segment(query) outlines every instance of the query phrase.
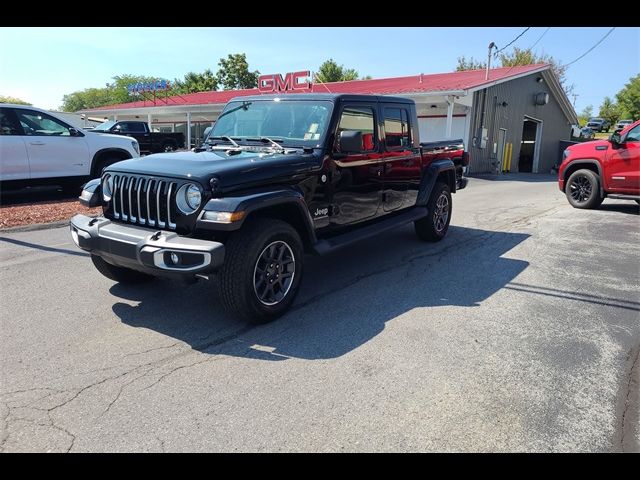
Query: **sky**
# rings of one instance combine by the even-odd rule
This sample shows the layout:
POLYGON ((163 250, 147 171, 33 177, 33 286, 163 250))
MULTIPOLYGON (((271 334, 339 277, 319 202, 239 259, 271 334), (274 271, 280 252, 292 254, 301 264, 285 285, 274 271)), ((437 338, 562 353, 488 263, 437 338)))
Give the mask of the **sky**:
MULTIPOLYGON (((189 71, 201 72, 208 68, 216 73, 219 59, 231 53, 246 53, 250 69, 266 74, 306 70, 316 71, 321 62, 331 58, 348 68, 355 68, 361 76, 368 75, 377 78, 454 71, 460 55, 485 61, 491 40, 501 49, 516 38, 527 26, 519 27, 396 27, 241 28, 197 27, 168 28, 164 27, 112 27, 0 28, 0 45, 12 47, 0 49, 0 94, 21 98, 40 108, 55 109, 61 106, 64 94, 91 87, 103 87, 116 75, 128 73, 168 79, 181 78, 189 71)), ((569 98, 578 113, 588 105, 593 105, 595 114, 605 96, 613 97, 631 77, 640 72, 640 28, 618 27, 605 40, 586 56, 570 66, 567 72, 567 83, 575 85, 576 98, 569 98)), ((522 48, 534 47, 535 52, 549 54, 564 64, 573 61, 588 50, 606 34, 610 27, 550 27, 532 27, 512 45, 522 48)))

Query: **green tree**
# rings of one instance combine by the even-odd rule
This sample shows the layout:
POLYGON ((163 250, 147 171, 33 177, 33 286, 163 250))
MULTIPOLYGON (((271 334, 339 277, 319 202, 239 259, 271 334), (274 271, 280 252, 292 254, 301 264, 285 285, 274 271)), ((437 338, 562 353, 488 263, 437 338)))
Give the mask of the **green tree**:
MULTIPOLYGON (((324 83, 343 81, 357 80, 359 76, 358 72, 354 69, 347 69, 342 65, 338 65, 333 59, 329 59, 321 64, 316 73, 314 81, 324 83)), ((371 78, 372 77, 368 76, 366 77, 371 78)), ((367 79, 365 76, 363 79, 367 79)))
POLYGON ((14 104, 29 105, 33 105, 21 99, 15 97, 0 95, 0 103, 9 103, 14 104))
POLYGON ((593 115, 593 106, 588 104, 578 116, 579 124, 581 127, 585 126, 588 121, 588 119, 592 117, 593 115))
POLYGON ((621 114, 619 106, 615 103, 607 96, 604 99, 599 111, 599 117, 603 118, 609 121, 610 125, 614 125, 620 118, 621 114))
POLYGON ((90 88, 70 93, 63 96, 63 104, 61 108, 63 111, 72 112, 89 108, 94 108, 117 103, 113 99, 113 92, 111 88, 106 87, 102 88, 90 88))
POLYGON ((521 49, 515 46, 511 52, 499 54, 502 67, 522 66, 527 65, 543 63, 549 64, 551 69, 559 81, 567 96, 571 95, 575 87, 574 83, 568 86, 566 76, 566 67, 550 55, 546 54, 536 54, 531 48, 521 49))
POLYGON ((461 71, 482 69, 486 69, 486 62, 482 62, 471 57, 467 60, 465 56, 463 55, 457 58, 458 63, 456 67, 456 71, 461 71))
POLYGON ((172 92, 181 94, 208 91, 214 91, 218 89, 218 78, 210 69, 206 69, 203 73, 188 72, 182 80, 175 79, 172 85, 172 92))
POLYGON ((225 90, 242 89, 248 89, 257 87, 258 83, 259 71, 249 71, 249 66, 246 58, 246 54, 229 54, 226 59, 222 57, 218 64, 220 68, 217 73, 218 82, 222 85, 225 90))
POLYGON ((640 73, 630 79, 628 83, 616 95, 617 102, 620 107, 622 116, 625 118, 636 120, 640 118, 640 73))

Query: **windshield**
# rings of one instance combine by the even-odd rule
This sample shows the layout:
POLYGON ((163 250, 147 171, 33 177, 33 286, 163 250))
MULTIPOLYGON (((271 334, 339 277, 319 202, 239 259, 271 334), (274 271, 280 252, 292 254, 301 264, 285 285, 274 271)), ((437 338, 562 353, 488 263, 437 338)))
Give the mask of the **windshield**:
POLYGON ((257 140, 263 137, 268 137, 285 145, 294 146, 315 146, 320 144, 326 132, 330 118, 332 103, 328 101, 284 100, 271 100, 245 102, 239 101, 229 103, 214 125, 207 139, 226 137, 231 137, 234 141, 257 140))
POLYGON ((116 122, 114 121, 107 121, 99 125, 92 129, 95 131, 95 130, 108 131, 112 126, 116 124, 116 122))

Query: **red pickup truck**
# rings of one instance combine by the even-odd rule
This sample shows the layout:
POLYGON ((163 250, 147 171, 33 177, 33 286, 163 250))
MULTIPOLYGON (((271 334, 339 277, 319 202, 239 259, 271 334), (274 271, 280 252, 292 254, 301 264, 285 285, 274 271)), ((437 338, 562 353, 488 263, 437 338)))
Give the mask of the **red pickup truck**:
POLYGON ((597 208, 605 198, 633 200, 640 204, 640 119, 624 128, 621 132, 612 134, 608 140, 598 140, 586 142, 570 146, 563 152, 563 160, 558 171, 559 189, 565 193, 570 204, 576 208, 597 208))

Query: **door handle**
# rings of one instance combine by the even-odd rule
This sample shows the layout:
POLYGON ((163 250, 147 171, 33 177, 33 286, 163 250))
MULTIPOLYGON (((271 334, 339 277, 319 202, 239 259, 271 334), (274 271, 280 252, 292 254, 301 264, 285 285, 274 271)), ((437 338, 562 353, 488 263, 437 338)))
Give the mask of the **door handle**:
POLYGON ((39 142, 30 142, 30 145, 34 145, 39 146, 45 145, 45 142, 37 141, 39 142))

